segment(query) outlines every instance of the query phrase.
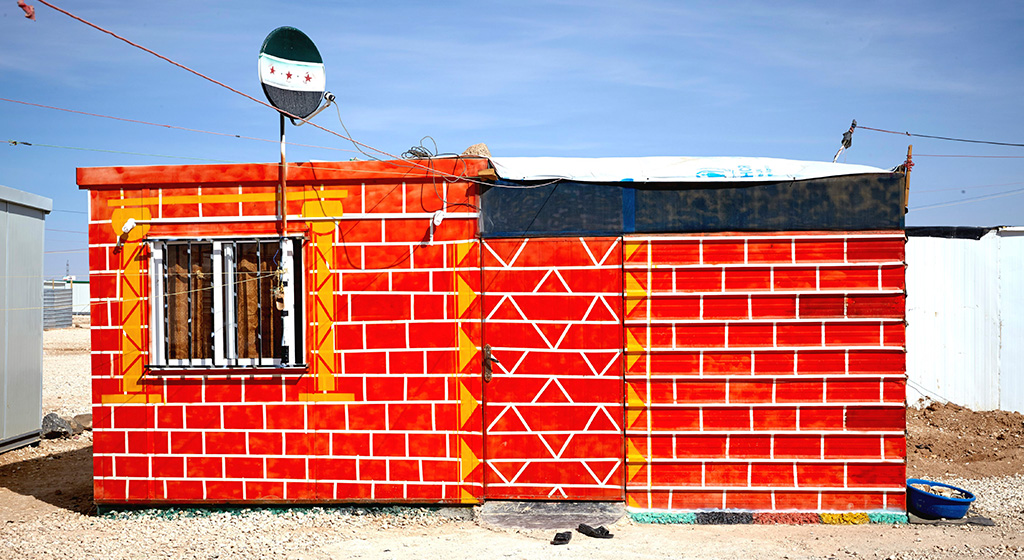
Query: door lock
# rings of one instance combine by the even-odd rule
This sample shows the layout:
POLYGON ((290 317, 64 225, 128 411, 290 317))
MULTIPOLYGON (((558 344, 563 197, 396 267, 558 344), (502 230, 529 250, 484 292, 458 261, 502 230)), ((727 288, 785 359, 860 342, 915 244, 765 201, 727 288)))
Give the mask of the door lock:
POLYGON ((500 365, 500 361, 492 355, 492 346, 488 344, 483 347, 483 378, 484 382, 490 382, 493 376, 493 369, 492 362, 496 363, 500 365))

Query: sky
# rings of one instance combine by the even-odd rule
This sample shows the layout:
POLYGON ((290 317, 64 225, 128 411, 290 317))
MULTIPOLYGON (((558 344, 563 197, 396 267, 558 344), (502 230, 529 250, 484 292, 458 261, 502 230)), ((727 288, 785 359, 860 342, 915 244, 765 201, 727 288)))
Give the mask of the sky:
MULTIPOLYGON (((259 99, 264 98, 257 74, 257 56, 265 36, 284 24, 304 31, 316 44, 326 65, 327 85, 339 105, 320 114, 313 122, 344 134, 338 113, 354 139, 394 155, 431 136, 440 152, 457 152, 483 141, 494 156, 757 156, 830 162, 853 118, 862 126, 909 133, 1024 144, 1024 4, 1018 1, 839 2, 517 1, 502 2, 182 1, 53 0, 53 4, 259 99)), ((86 197, 74 182, 77 167, 279 161, 278 118, 274 111, 202 79, 35 1, 36 21, 27 20, 15 0, 0 0, 0 98, 226 134, 218 135, 149 126, 0 101, 0 140, 33 144, 0 143, 0 184, 53 198, 54 211, 46 218, 45 277, 87 274, 86 197)), ((860 129, 839 161, 888 168, 901 164, 913 143, 909 225, 1024 225, 1024 148, 937 140, 860 129)), ((289 145, 288 161, 366 159, 346 140, 309 126, 287 129, 289 145)))

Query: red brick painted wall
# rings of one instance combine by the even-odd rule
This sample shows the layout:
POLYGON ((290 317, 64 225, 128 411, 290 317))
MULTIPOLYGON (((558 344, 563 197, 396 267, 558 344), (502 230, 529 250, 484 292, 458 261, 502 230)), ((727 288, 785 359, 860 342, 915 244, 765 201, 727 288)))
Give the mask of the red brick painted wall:
MULTIPOLYGON (((479 267, 475 206, 449 206, 445 220, 430 233, 430 218, 443 202, 475 204, 472 184, 434 179, 406 166, 366 163, 301 165, 289 170, 289 235, 304 235, 308 367, 277 370, 150 370, 148 364, 150 304, 147 238, 275 235, 273 166, 201 166, 79 170, 79 183, 90 191, 90 256, 92 312, 95 500, 99 503, 172 503, 384 501, 473 503, 482 495, 479 358, 479 267), (310 200, 342 218, 336 223, 301 219, 318 210, 303 206, 310 200), (116 250, 116 236, 127 217, 153 220, 133 230, 116 250)), ((476 173, 480 160, 455 163, 434 162, 453 174, 476 173)))
MULTIPOLYGON (((483 499, 623 499, 634 508, 853 511, 903 508, 905 467, 903 234, 879 232, 645 236, 477 241, 475 206, 452 206, 431 239, 429 221, 442 202, 476 204, 475 189, 467 182, 435 180, 418 171, 385 163, 296 165, 290 172, 288 234, 304 236, 306 366, 279 370, 157 370, 148 368, 151 308, 147 238, 274 235, 275 166, 197 166, 80 170, 79 183, 90 191, 95 500, 99 503, 477 502, 483 499), (490 343, 499 359, 492 382, 482 383, 479 347, 490 343), (129 217, 141 223, 117 244, 117 235, 129 217)), ((449 173, 474 175, 483 162, 447 163, 449 173)))
POLYGON ((904 235, 900 233, 848 232, 815 234, 672 236, 630 236, 625 239, 626 420, 627 502, 632 507, 685 510, 718 509, 832 511, 905 509, 904 235))

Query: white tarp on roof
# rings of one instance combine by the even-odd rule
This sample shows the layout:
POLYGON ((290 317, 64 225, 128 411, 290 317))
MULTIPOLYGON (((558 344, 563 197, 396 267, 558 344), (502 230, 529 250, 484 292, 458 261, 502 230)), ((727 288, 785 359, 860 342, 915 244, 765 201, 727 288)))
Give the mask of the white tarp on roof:
POLYGON ((514 157, 489 158, 498 176, 502 179, 520 181, 538 181, 560 179, 584 182, 755 182, 811 179, 847 175, 888 173, 891 171, 869 166, 849 164, 752 157, 624 157, 602 158, 514 157))

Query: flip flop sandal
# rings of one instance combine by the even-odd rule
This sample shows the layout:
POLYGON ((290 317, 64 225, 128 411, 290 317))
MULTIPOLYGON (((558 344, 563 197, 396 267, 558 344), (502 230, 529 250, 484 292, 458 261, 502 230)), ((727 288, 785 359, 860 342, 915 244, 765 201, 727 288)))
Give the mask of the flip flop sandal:
POLYGON ((602 526, 595 528, 585 524, 580 524, 577 530, 583 534, 595 538, 609 539, 614 537, 604 526, 602 526))
POLYGON ((551 542, 552 545, 564 545, 568 543, 571 539, 572 535, 571 531, 566 531, 557 533, 554 538, 551 542))

